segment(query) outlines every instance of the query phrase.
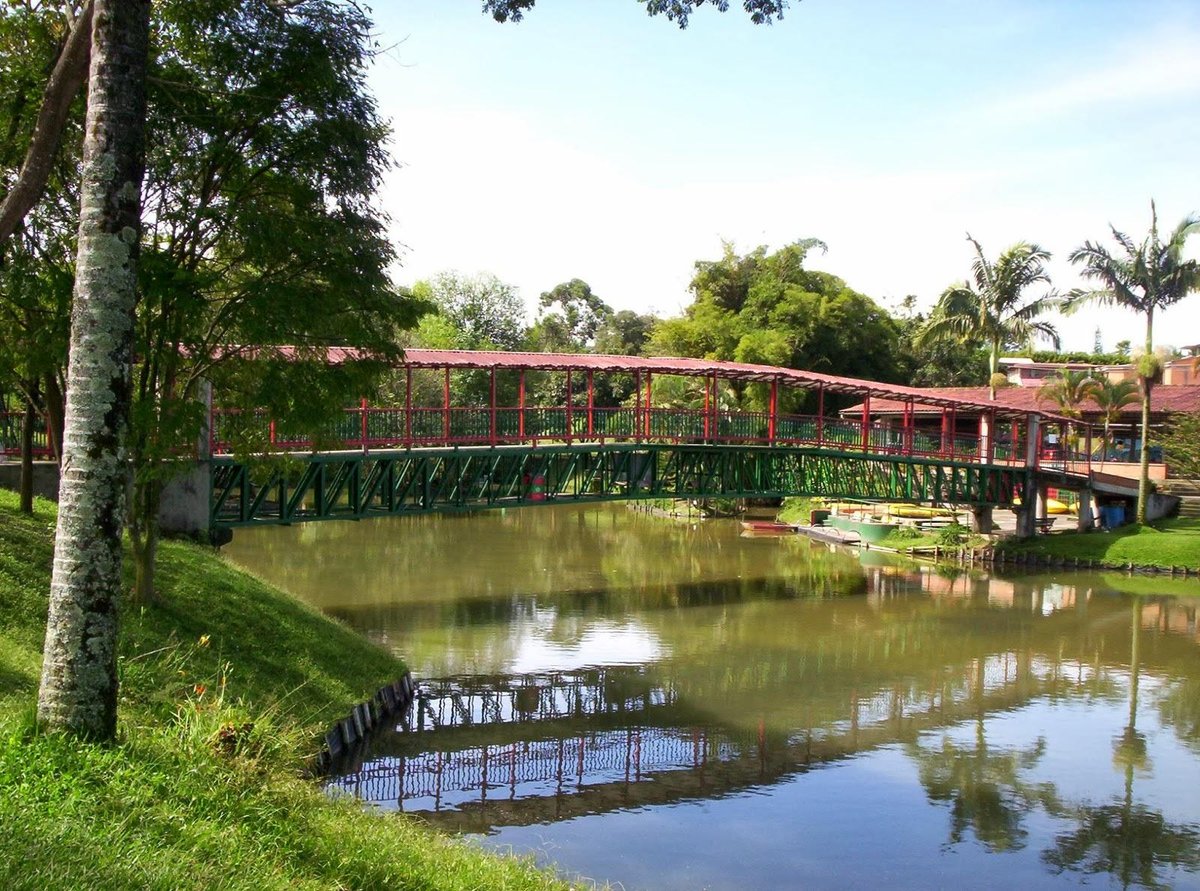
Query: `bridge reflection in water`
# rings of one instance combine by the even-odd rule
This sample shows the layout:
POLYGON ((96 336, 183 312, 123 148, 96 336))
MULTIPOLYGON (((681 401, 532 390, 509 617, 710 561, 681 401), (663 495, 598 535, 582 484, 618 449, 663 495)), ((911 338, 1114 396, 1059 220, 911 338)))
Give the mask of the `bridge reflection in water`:
POLYGON ((842 719, 787 732, 769 730, 764 721, 751 728, 718 725, 684 704, 675 686, 651 680, 644 667, 616 666, 515 676, 448 678, 422 683, 412 708, 396 732, 375 740, 370 750, 329 785, 382 807, 423 814, 452 830, 484 832, 497 825, 525 825, 615 810, 720 796, 776 783, 796 774, 878 746, 914 740, 921 731, 945 727, 972 716, 1007 709, 1070 685, 1087 686, 1094 678, 1094 666, 1055 661, 1010 651, 985 657, 928 683, 911 682, 861 696, 851 690, 842 719))

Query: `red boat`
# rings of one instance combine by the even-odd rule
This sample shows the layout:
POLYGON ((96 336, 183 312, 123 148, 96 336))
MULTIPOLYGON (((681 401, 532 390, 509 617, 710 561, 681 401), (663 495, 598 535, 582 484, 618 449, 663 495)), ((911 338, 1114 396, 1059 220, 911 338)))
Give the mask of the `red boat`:
POLYGON ((743 521, 741 524, 745 532, 756 534, 792 534, 796 532, 795 527, 789 524, 772 521, 743 521))

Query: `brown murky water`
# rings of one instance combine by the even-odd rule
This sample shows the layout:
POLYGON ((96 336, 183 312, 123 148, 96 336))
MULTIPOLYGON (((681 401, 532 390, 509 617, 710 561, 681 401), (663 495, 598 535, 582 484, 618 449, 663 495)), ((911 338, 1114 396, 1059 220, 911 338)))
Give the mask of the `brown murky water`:
POLYGON ((877 554, 830 550, 801 538, 744 538, 733 521, 684 525, 612 507, 550 508, 240 531, 226 554, 403 655, 422 684, 411 715, 331 784, 385 809, 409 812, 498 848, 531 853, 562 871, 632 888, 961 887, 1141 886, 1200 887, 1200 582, 1076 574, 992 577, 920 567, 877 554))

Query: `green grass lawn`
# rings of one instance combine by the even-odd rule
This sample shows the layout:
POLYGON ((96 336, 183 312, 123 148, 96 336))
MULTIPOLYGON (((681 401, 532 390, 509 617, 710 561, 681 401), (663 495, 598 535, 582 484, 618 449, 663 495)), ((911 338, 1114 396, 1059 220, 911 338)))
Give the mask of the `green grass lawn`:
POLYGON ((565 887, 525 861, 493 856, 434 832, 405 816, 367 814, 351 801, 332 801, 304 778, 302 769, 329 723, 404 671, 403 663, 354 633, 196 546, 166 542, 161 552, 160 603, 123 612, 119 741, 104 747, 33 732, 33 720, 52 554, 54 505, 39 501, 33 518, 17 514, 15 496, 0 490, 0 835, 0 888, 275 888, 524 889, 565 887))
POLYGON ((1007 553, 1028 553, 1069 560, 1091 561, 1113 567, 1135 566, 1165 568, 1176 567, 1200 570, 1200 519, 1169 519, 1145 526, 1128 526, 1109 532, 1067 532, 1041 536, 1025 541, 1005 540, 998 546, 1007 553))

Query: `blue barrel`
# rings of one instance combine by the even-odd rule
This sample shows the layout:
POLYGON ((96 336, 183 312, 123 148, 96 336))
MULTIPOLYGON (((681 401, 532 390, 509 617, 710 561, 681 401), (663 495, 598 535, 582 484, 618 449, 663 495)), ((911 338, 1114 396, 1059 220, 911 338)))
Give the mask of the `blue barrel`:
POLYGON ((1124 505, 1116 504, 1118 505, 1106 505, 1101 508, 1104 524, 1106 528, 1113 529, 1123 525, 1125 521, 1125 509, 1124 505))

